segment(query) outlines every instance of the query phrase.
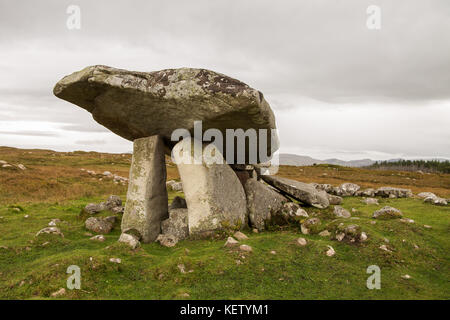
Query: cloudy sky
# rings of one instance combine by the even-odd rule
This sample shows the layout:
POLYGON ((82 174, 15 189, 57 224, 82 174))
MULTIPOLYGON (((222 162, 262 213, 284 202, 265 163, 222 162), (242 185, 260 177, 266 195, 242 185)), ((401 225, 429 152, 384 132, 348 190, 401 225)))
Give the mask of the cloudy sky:
POLYGON ((0 0, 0 145, 28 148, 48 148, 56 150, 90 150, 114 152, 132 151, 132 143, 113 134, 95 122, 87 111, 53 96, 52 88, 61 77, 90 65, 101 64, 132 70, 147 71, 181 67, 200 67, 220 72, 241 80, 263 92, 275 113, 281 141, 281 151, 311 156, 321 159, 334 157, 347 160, 363 158, 384 159, 399 157, 413 158, 450 157, 450 1, 446 0, 312 0, 272 1, 254 0, 128 1, 0 0), (67 29, 67 7, 77 5, 81 10, 81 30, 67 29), (381 28, 373 31, 367 27, 367 7, 377 5, 381 10, 381 28))

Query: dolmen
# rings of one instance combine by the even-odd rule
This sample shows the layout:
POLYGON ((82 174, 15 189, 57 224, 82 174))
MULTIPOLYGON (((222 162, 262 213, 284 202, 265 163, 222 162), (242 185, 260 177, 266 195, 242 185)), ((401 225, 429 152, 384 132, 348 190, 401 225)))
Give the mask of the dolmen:
POLYGON ((261 92, 252 88, 240 81, 210 70, 189 68, 172 69, 150 72, 135 72, 99 65, 86 68, 63 78, 54 86, 54 95, 89 111, 97 122, 120 136, 133 142, 133 156, 130 172, 127 199, 121 225, 122 233, 130 234, 141 242, 148 243, 167 235, 165 241, 172 243, 183 238, 207 235, 224 228, 240 229, 248 225, 262 229, 266 221, 283 214, 283 206, 294 199, 321 208, 329 206, 326 193, 311 186, 290 180, 273 177, 262 180, 267 162, 271 160, 279 146, 274 114, 261 92), (168 208, 168 195, 166 187, 165 155, 171 155, 178 168, 186 201, 181 205, 174 205, 168 208))

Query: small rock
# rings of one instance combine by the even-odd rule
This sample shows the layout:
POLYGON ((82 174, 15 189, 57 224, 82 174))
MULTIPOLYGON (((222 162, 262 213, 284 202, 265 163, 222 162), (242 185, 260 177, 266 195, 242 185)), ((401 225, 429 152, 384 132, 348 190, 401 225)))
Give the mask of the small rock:
POLYGON ((115 223, 116 217, 114 216, 104 218, 100 217, 92 217, 88 218, 85 222, 85 228, 96 233, 100 233, 105 234, 110 233, 114 226, 114 221, 115 223))
POLYGON ((49 223, 48 225, 51 226, 55 226, 62 221, 59 219, 52 219, 49 223))
POLYGON ((251 252, 253 251, 251 246, 243 244, 244 245, 240 245, 239 249, 242 251, 247 252, 251 252))
POLYGON ((157 237, 156 241, 160 242, 161 245, 165 247, 173 247, 177 244, 178 240, 179 239, 174 236, 169 234, 161 234, 157 237))
POLYGON ((365 232, 361 232, 360 239, 361 242, 365 242, 368 238, 367 234, 365 232))
POLYGON ((320 232, 319 235, 320 236, 325 237, 330 236, 330 232, 328 230, 324 230, 320 232))
POLYGON ((255 233, 259 233, 258 229, 255 228, 251 230, 253 231, 251 232, 255 233))
POLYGON ((121 264, 121 259, 119 258, 110 258, 109 261, 113 263, 120 264, 121 264))
POLYGON ((414 223, 415 221, 411 219, 405 218, 403 218, 398 221, 400 221, 406 223, 414 223))
POLYGON ((345 237, 345 233, 341 232, 342 233, 338 233, 336 234, 336 238, 338 241, 342 241, 345 237))
POLYGON ((301 230, 302 234, 306 235, 309 234, 309 229, 307 228, 302 224, 301 226, 301 230))
POLYGON ((379 248, 384 251, 388 252, 392 252, 392 251, 388 249, 386 245, 381 245, 379 248))
POLYGON ((368 205, 379 205, 378 199, 374 198, 365 198, 364 200, 360 200, 364 203, 368 205))
POLYGON ((43 243, 42 242, 42 246, 46 246, 50 244, 51 243, 47 241, 43 243))
POLYGON ((185 269, 185 265, 183 264, 178 264, 177 267, 180 271, 180 272, 184 274, 186 273, 185 269))
POLYGON ((271 254, 276 255, 276 251, 274 250, 270 251, 271 254))
POLYGON ((335 206, 333 212, 336 217, 343 218, 350 218, 351 216, 350 212, 342 207, 340 206, 335 206))
POLYGON ((326 255, 330 257, 335 255, 335 251, 332 247, 328 245, 327 247, 330 248, 326 251, 326 255))
POLYGON ((430 229, 433 228, 429 225, 424 225, 424 228, 430 229))
POLYGON ((97 235, 92 237, 91 236, 90 240, 99 241, 99 242, 103 242, 105 241, 105 237, 102 235, 97 235))
POLYGON ((18 164, 17 167, 22 170, 26 170, 27 168, 22 164, 18 164))
POLYGON ((373 218, 380 219, 390 219, 401 218, 402 216, 402 212, 399 210, 395 208, 388 206, 386 206, 381 209, 374 212, 373 214, 373 218))
POLYGON ((29 218, 29 215, 25 215, 24 217, 25 219, 29 218))
POLYGON ((407 274, 403 275, 402 274, 401 278, 406 279, 411 279, 411 276, 407 274))
POLYGON ((140 246, 140 244, 139 239, 135 236, 130 234, 124 233, 122 233, 118 241, 124 243, 125 243, 131 247, 133 249, 135 249, 140 246))
POLYGON ((66 294, 66 290, 63 288, 62 288, 57 291, 52 293, 51 296, 52 297, 58 297, 62 296, 66 294))
POLYGON ((225 244, 224 243, 224 247, 228 247, 229 248, 237 246, 240 243, 232 237, 228 237, 228 238, 225 244))
POLYGON ((238 231, 236 232, 235 232, 233 236, 239 241, 249 240, 248 239, 248 237, 243 233, 239 231, 238 231))
POLYGON ((305 238, 299 237, 301 238, 297 238, 295 242, 296 244, 297 245, 302 246, 306 246, 307 244, 307 240, 305 238))
POLYGON ((36 237, 42 234, 51 234, 60 235, 58 236, 64 237, 63 233, 61 232, 59 228, 55 227, 46 227, 37 232, 36 237))

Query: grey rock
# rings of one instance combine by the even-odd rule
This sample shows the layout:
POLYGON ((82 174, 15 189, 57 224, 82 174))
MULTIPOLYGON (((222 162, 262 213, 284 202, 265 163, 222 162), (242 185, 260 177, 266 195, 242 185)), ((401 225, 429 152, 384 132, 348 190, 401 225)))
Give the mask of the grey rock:
POLYGON ((355 193, 356 196, 375 197, 376 190, 372 188, 367 188, 369 189, 360 190, 355 193))
POLYGON ((376 190, 375 194, 376 196, 392 198, 407 198, 412 197, 412 193, 410 189, 406 189, 390 187, 381 187, 376 190))
POLYGON ((429 196, 424 199, 424 202, 429 203, 436 205, 442 205, 444 206, 448 204, 446 199, 435 196, 436 197, 429 196))
POLYGON ((98 213, 104 210, 105 210, 105 208, 103 204, 88 203, 90 204, 86 205, 84 209, 83 210, 90 215, 93 215, 98 213))
POLYGON ((231 248, 236 246, 240 243, 237 240, 232 237, 228 237, 226 243, 225 242, 224 247, 231 248))
POLYGON ((239 241, 243 241, 248 240, 248 237, 243 233, 239 231, 238 231, 234 233, 233 237, 237 239, 239 241))
POLYGON ((132 234, 122 233, 118 241, 126 244, 132 248, 133 249, 135 249, 140 246, 140 243, 138 238, 132 234))
POLYGON ((92 237, 89 239, 95 241, 103 242, 105 241, 105 237, 102 235, 96 235, 92 237))
POLYGON ((43 234, 52 234, 57 235, 63 237, 64 237, 63 233, 61 232, 59 228, 55 227, 46 227, 37 232, 36 237, 37 237, 43 234))
POLYGON ((156 239, 162 246, 167 247, 173 247, 177 244, 178 240, 175 236, 167 234, 160 234, 156 239))
POLYGON ((378 210, 373 213, 373 218, 382 219, 391 219, 400 218, 403 216, 402 215, 401 211, 395 208, 388 206, 386 206, 378 210))
POLYGON ((318 190, 312 185, 289 179, 275 176, 263 175, 265 176, 261 176, 264 181, 283 192, 304 203, 318 208, 327 208, 329 204, 328 198, 326 192, 318 190))
POLYGON ((246 197, 246 202, 251 226, 259 230, 264 230, 268 222, 273 219, 282 218, 281 211, 284 203, 288 202, 288 199, 270 188, 263 183, 252 179, 248 179, 244 186, 246 197))
POLYGON ((167 190, 165 186, 166 176, 166 172, 164 148, 164 144, 161 137, 156 136, 134 140, 134 146, 133 157, 130 172, 130 181, 127 196, 127 200, 123 216, 121 228, 123 233, 129 233, 130 229, 139 234, 139 238, 142 242, 147 243, 154 241, 160 232, 161 225, 161 221, 168 217, 168 201, 167 190))
POLYGON ((296 203, 292 202, 287 202, 285 203, 284 203, 282 208, 281 211, 283 215, 287 218, 298 218, 302 217, 307 218, 309 217, 308 213, 296 203))
POLYGON ((92 217, 88 218, 85 222, 85 227, 90 231, 97 233, 105 234, 110 233, 114 226, 115 221, 116 217, 112 216, 104 218, 100 217, 92 217))
POLYGON ((171 235, 175 237, 179 240, 185 239, 189 237, 188 216, 188 209, 184 208, 173 209, 169 210, 169 218, 165 220, 161 223, 162 234, 167 235, 171 235))
POLYGON ((110 195, 107 200, 104 204, 104 206, 107 208, 105 209, 111 210, 118 207, 122 207, 122 201, 120 197, 115 195, 110 195))
POLYGON ((360 200, 364 203, 370 205, 379 205, 378 199, 374 198, 366 198, 362 200, 360 200))
POLYGON ((352 183, 342 183, 339 188, 341 191, 341 195, 344 196, 354 196, 356 192, 360 189, 360 186, 356 184, 352 183))
MULTIPOLYGON (((56 84, 53 91, 56 96, 79 106, 92 113, 95 120, 123 138, 133 141, 140 138, 161 135, 171 148, 171 133, 181 127, 193 132, 194 121, 202 120, 204 131, 209 128, 217 128, 225 134, 225 130, 236 128, 275 129, 275 120, 273 112, 264 98, 262 93, 235 79, 209 70, 188 68, 172 69, 150 72, 137 72, 98 65, 88 67, 65 77, 56 84)), ((272 151, 278 150, 278 139, 274 139, 272 151)), ((267 161, 260 158, 258 162, 267 161)))
POLYGON ((350 212, 344 208, 340 206, 335 206, 333 212, 334 215, 339 218, 350 218, 351 216, 350 212))
POLYGON ((423 199, 430 197, 434 197, 433 198, 437 197, 434 193, 430 192, 422 192, 418 194, 417 195, 417 196, 423 199))
POLYGON ((169 188, 170 190, 174 191, 181 192, 183 191, 183 187, 182 182, 178 182, 173 180, 170 180, 166 182, 166 184, 169 188))
POLYGON ((343 198, 339 196, 333 195, 327 193, 327 197, 329 201, 329 204, 332 205, 339 205, 343 202, 343 198))

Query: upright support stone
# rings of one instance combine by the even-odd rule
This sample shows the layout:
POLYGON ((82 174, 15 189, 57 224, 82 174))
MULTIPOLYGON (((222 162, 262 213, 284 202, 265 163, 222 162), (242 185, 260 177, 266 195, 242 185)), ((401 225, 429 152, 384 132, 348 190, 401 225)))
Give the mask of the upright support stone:
POLYGON ((160 232, 161 226, 161 221, 168 217, 168 199, 165 181, 166 181, 166 170, 165 163, 164 144, 160 136, 155 135, 150 137, 142 138, 134 140, 133 158, 130 173, 130 177, 126 204, 121 226, 122 232, 138 234, 142 242, 147 243, 154 241, 160 232))
POLYGON ((190 235, 198 235, 207 234, 211 231, 228 227, 242 227, 246 224, 247 216, 246 199, 243 187, 235 173, 231 168, 224 160, 219 150, 212 145, 206 146, 196 140, 184 139, 176 145, 172 151, 173 157, 177 165, 186 199, 188 211, 188 222, 190 235), (218 160, 221 163, 215 162, 205 161, 205 157, 218 160), (200 154, 195 154, 195 144, 201 150, 200 154), (202 154, 207 156, 202 158, 202 154))

